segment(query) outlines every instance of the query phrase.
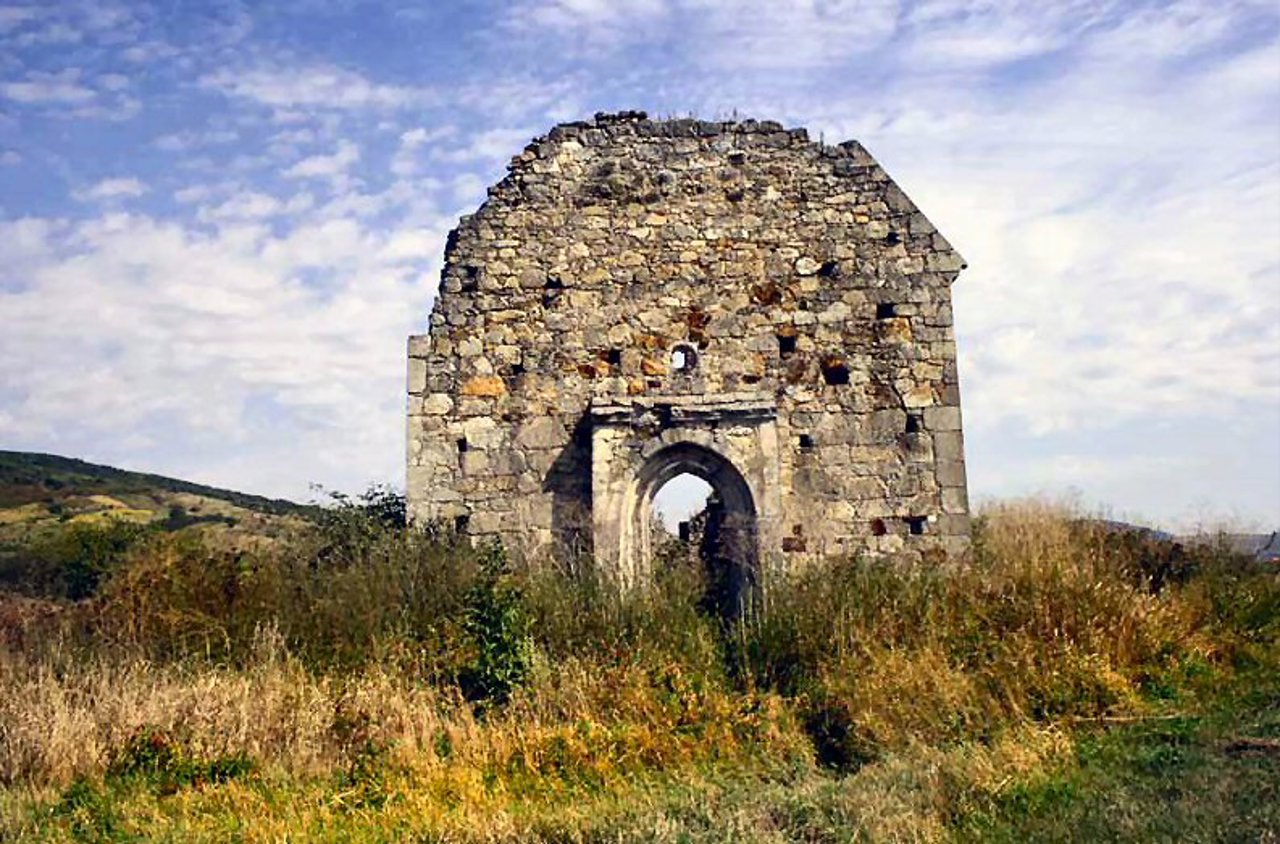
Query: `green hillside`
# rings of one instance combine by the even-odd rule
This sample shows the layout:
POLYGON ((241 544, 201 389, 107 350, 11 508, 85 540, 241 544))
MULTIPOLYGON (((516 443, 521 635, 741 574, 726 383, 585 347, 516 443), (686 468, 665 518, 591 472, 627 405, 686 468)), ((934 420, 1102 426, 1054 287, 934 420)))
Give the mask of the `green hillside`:
POLYGON ((275 499, 232 491, 153 474, 136 472, 55 455, 0 450, 0 509, 36 502, 52 502, 78 495, 142 495, 189 494, 224 501, 244 509, 279 515, 306 515, 316 508, 282 499, 275 499))
POLYGON ((0 450, 0 587, 30 592, 62 594, 64 589, 51 587, 54 574, 98 558, 97 566, 120 554, 143 536, 159 533, 199 532, 211 545, 236 548, 264 540, 274 541, 319 512, 317 507, 237 492, 147 473, 135 472, 54 455, 0 450))

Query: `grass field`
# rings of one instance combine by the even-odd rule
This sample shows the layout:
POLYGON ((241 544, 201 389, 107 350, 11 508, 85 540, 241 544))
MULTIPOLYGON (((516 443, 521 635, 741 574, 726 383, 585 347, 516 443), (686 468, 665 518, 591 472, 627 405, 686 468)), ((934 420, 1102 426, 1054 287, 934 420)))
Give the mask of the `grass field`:
POLYGON ((1216 548, 1179 549, 1036 503, 991 508, 979 522, 972 561, 945 570, 835 559, 775 586, 767 614, 730 627, 700 613, 701 573, 674 561, 650 589, 624 598, 547 560, 527 569, 435 536, 388 526, 373 511, 348 503, 307 534, 250 552, 210 548, 196 537, 150 534, 113 560, 92 595, 77 602, 12 599, 0 614, 0 841, 121 841, 779 842, 908 841, 1274 841, 1280 829, 1280 585, 1275 572, 1216 548))

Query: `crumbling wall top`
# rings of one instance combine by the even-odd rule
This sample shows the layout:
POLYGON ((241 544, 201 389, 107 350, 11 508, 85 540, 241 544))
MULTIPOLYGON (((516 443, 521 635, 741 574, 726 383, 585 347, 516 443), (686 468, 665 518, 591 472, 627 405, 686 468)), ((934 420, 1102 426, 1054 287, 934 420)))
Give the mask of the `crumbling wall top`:
MULTIPOLYGON (((820 163, 834 176, 884 184, 884 201, 892 213, 919 217, 918 227, 933 230, 933 251, 952 254, 961 270, 967 264, 858 141, 848 140, 833 144, 812 140, 806 128, 787 128, 778 121, 752 119, 713 121, 692 118, 650 119, 645 111, 630 110, 611 113, 597 112, 592 120, 561 123, 531 141, 508 162, 506 177, 488 190, 488 200, 472 215, 464 216, 446 247, 446 261, 457 245, 458 235, 486 217, 494 205, 508 206, 539 198, 540 177, 560 172, 555 160, 565 152, 622 146, 670 146, 678 152, 692 153, 705 146, 724 154, 730 164, 742 164, 744 148, 788 149, 793 156, 820 163)), ((591 202, 621 198, 609 195, 610 182, 607 176, 588 198, 591 202)), ((626 197, 654 204, 662 199, 660 184, 647 195, 626 197)), ((641 156, 645 166, 658 163, 659 155, 641 156)), ((953 282, 959 271, 950 274, 947 282, 953 282)))

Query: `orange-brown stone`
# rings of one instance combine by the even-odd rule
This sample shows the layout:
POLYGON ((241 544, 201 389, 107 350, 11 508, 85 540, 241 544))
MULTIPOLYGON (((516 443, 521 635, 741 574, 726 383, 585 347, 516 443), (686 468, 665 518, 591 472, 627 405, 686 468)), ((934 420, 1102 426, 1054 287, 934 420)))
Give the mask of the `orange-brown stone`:
POLYGON ((505 383, 502 378, 495 376, 476 376, 466 381, 461 388, 462 395, 476 397, 498 397, 504 395, 507 391, 505 383))
POLYGON ((642 361, 642 372, 647 376, 661 376, 667 374, 667 366, 659 359, 649 357, 645 357, 642 361))

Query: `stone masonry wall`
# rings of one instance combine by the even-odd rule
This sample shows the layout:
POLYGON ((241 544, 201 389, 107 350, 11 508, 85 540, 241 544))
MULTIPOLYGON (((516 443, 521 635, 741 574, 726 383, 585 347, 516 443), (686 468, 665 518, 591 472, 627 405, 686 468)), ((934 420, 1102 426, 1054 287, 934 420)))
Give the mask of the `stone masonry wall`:
POLYGON ((513 159, 509 174, 449 237, 441 288, 430 318, 430 333, 409 340, 408 494, 412 517, 441 520, 473 536, 499 535, 515 550, 536 553, 554 545, 590 551, 592 515, 591 406, 605 403, 753 396, 776 407, 776 468, 780 542, 761 553, 789 565, 832 553, 919 554, 962 551, 969 529, 950 286, 964 265, 962 259, 859 144, 822 145, 772 122, 652 121, 634 112, 554 127, 513 159))

